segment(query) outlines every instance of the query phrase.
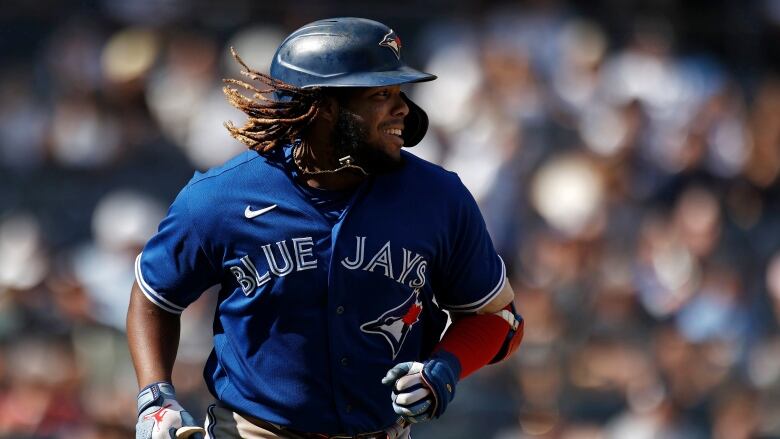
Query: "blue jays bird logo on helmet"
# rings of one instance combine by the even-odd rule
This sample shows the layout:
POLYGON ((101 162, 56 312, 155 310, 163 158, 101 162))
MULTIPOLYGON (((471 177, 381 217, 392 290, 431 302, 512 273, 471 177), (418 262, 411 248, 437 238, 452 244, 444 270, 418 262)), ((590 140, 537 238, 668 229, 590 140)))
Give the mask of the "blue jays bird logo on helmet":
POLYGON ((366 333, 382 335, 391 345, 393 359, 395 359, 412 327, 418 322, 423 306, 419 298, 419 291, 417 288, 402 304, 384 313, 377 319, 366 323, 361 326, 361 330, 366 333))
POLYGON ((398 59, 400 59, 401 40, 393 30, 390 30, 383 38, 383 40, 378 44, 381 46, 390 48, 398 59))

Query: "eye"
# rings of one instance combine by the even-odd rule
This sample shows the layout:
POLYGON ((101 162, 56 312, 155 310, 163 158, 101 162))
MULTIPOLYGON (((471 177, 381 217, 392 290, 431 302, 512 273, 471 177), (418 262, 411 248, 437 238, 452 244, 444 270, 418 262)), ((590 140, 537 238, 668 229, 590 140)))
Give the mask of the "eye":
POLYGON ((375 93, 374 96, 384 98, 389 96, 390 94, 389 90, 383 89, 385 90, 381 90, 375 93))

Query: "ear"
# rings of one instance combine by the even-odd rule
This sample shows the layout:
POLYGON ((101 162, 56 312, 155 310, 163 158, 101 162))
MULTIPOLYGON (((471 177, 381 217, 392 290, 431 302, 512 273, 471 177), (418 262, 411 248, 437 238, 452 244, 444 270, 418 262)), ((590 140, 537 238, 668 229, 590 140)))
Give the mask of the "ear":
POLYGON ((319 117, 326 121, 333 123, 337 120, 339 109, 339 104, 336 98, 332 96, 327 96, 324 100, 322 106, 319 111, 319 117))

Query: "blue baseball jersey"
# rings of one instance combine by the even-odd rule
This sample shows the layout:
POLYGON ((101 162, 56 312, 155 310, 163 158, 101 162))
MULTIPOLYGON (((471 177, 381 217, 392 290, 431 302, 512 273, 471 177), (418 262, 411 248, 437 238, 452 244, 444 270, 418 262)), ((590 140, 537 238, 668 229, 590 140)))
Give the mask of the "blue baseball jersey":
POLYGON ((403 151, 403 166, 395 172, 366 178, 355 190, 321 198, 296 182, 289 147, 268 157, 247 150, 222 166, 194 176, 177 197, 154 237, 149 241, 136 261, 136 280, 147 298, 168 312, 179 313, 211 286, 221 286, 214 321, 214 347, 203 372, 209 389, 217 399, 239 412, 305 432, 354 434, 379 430, 393 424, 397 417, 391 406, 390 391, 380 380, 398 362, 424 360, 438 342, 447 319, 445 311, 474 312, 497 296, 505 283, 505 267, 492 244, 475 201, 456 175, 403 151))

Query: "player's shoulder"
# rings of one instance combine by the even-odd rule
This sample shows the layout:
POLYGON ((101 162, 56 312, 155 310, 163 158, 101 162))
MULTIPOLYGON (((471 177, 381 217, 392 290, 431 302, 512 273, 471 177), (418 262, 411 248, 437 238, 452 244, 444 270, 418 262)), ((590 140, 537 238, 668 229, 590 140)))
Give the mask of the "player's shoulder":
POLYGON ((202 196, 207 196, 210 192, 224 198, 227 189, 233 192, 248 189, 256 190, 260 185, 265 185, 285 176, 283 159, 272 155, 262 155, 252 150, 247 150, 235 156, 221 165, 209 169, 203 172, 196 172, 184 188, 192 193, 196 193, 202 196))
POLYGON ((402 151, 405 163, 403 170, 403 174, 417 186, 421 188, 426 188, 441 194, 447 194, 460 193, 466 189, 459 176, 454 172, 448 170, 437 164, 430 162, 407 151, 402 151))
POLYGON ((223 207, 229 206, 232 201, 241 200, 257 192, 258 188, 270 186, 281 186, 273 183, 285 179, 285 175, 282 164, 278 163, 274 158, 261 155, 254 151, 248 150, 235 156, 221 165, 209 169, 203 172, 196 172, 185 186, 182 191, 191 212, 208 216, 218 215, 223 207))
POLYGON ((428 161, 410 152, 402 150, 402 155, 404 159, 405 166, 404 167, 405 171, 411 173, 419 178, 429 179, 433 181, 440 181, 446 183, 455 180, 459 181, 459 178, 456 173, 448 170, 437 164, 428 161))
POLYGON ((257 172, 262 169, 268 167, 267 159, 251 149, 238 154, 222 164, 211 168, 205 171, 196 171, 186 186, 203 188, 240 177, 251 168, 253 172, 257 172))

